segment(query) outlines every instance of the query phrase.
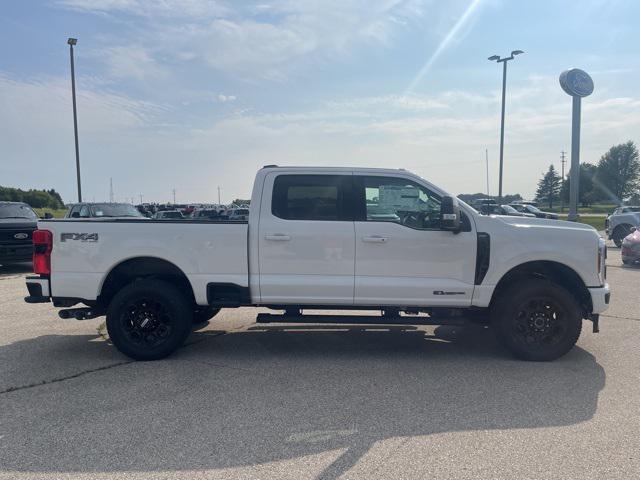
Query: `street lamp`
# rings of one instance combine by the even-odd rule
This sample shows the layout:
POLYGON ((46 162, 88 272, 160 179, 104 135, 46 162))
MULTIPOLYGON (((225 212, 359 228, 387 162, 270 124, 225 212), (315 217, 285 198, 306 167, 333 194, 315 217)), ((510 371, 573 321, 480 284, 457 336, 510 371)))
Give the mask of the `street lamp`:
POLYGON ((79 149, 78 137, 77 116, 75 82, 74 59, 73 47, 77 44, 77 39, 69 37, 67 42, 70 47, 70 59, 71 71, 72 93, 73 111, 74 125, 75 149, 76 162, 77 178, 78 202, 82 202, 80 172, 79 149))
POLYGON ((499 179, 499 198, 502 198, 503 168, 503 158, 504 136, 505 103, 506 82, 507 66, 507 62, 514 59, 514 57, 523 53, 525 53, 521 50, 514 50, 509 57, 502 58, 497 55, 493 55, 487 59, 490 61, 495 61, 498 63, 503 63, 502 99, 501 120, 500 147, 499 179))

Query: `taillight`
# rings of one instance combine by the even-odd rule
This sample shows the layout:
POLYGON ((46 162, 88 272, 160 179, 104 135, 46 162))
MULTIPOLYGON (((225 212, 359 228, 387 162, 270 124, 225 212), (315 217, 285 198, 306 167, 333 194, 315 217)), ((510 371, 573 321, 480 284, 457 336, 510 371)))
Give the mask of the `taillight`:
POLYGON ((50 260, 53 243, 53 236, 51 232, 47 230, 35 230, 32 235, 33 243, 33 268, 35 274, 48 275, 51 273, 51 262, 50 260))

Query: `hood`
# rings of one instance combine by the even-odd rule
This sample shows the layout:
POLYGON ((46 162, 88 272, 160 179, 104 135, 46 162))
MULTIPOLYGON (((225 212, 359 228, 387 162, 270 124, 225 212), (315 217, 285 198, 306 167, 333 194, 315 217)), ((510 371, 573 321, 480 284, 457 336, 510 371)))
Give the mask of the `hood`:
POLYGON ((624 243, 636 244, 640 244, 640 230, 636 230, 636 231, 631 233, 627 236, 624 239, 624 243))
POLYGON ((578 230, 596 232, 595 228, 586 224, 561 220, 548 219, 533 217, 495 216, 494 219, 511 225, 523 227, 542 227, 551 229, 572 230, 578 230))

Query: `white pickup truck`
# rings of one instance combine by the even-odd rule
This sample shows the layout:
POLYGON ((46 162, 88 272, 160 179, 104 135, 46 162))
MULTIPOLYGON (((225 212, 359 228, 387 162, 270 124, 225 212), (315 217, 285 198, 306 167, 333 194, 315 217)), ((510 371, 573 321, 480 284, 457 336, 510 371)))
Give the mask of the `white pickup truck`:
POLYGON ((27 302, 53 302, 62 318, 92 318, 106 314, 107 331, 116 347, 131 358, 147 360, 163 358, 180 346, 192 330, 192 324, 210 319, 222 308, 251 306, 282 310, 280 314, 258 314, 258 322, 447 324, 472 321, 490 324, 503 344, 520 359, 550 361, 568 352, 579 338, 583 319, 593 320, 593 330, 598 331, 598 315, 607 308, 610 295, 605 272, 606 245, 593 228, 583 224, 524 217, 484 216, 423 179, 404 170, 266 166, 256 174, 248 221, 100 219, 40 220, 34 236, 34 276, 27 277, 27 302), (335 310, 370 311, 360 316, 335 314, 335 310), (333 311, 326 315, 305 315, 310 310, 333 311), (68 308, 82 302, 86 307, 68 308))

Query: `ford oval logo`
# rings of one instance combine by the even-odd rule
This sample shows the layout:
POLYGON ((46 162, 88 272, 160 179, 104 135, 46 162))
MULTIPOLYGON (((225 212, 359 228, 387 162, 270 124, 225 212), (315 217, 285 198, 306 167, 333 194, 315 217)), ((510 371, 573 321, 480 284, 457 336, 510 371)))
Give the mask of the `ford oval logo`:
POLYGON ((30 236, 26 233, 16 233, 15 235, 14 233, 14 238, 19 240, 23 240, 28 238, 30 236))

